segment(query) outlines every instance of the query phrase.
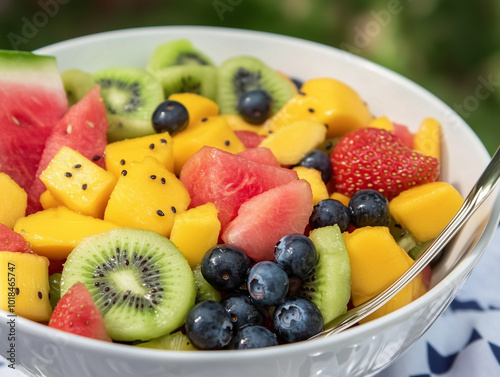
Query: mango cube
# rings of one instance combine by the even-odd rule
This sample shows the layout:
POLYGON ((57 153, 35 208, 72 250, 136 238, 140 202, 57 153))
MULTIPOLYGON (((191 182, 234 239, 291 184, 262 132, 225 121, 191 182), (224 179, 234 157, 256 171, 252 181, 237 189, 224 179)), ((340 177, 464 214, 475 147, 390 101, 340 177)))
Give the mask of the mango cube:
POLYGON ((418 130, 415 135, 414 140, 414 149, 419 152, 427 156, 432 156, 439 160, 441 156, 441 128, 440 123, 436 119, 432 118, 425 118, 420 125, 418 130))
POLYGON ((330 198, 336 200, 340 202, 345 206, 347 207, 349 205, 350 197, 347 196, 343 194, 337 192, 333 192, 330 196, 330 198))
POLYGON ((196 207, 192 208, 176 216, 174 222, 171 232, 170 239, 179 249, 184 255, 192 268, 201 263, 202 258, 209 249, 217 244, 221 227, 218 217, 218 212, 214 203, 207 203, 196 207))
POLYGON ((240 152, 245 149, 244 145, 229 126, 226 119, 221 116, 213 116, 201 121, 192 127, 181 132, 173 136, 174 144, 173 148, 174 158, 175 174, 178 175, 184 164, 191 156, 204 146, 211 146, 235 154, 240 152))
POLYGON ((106 169, 114 175, 118 180, 123 170, 127 170, 132 162, 141 162, 147 156, 153 157, 159 161, 170 172, 174 172, 173 145, 172 138, 168 132, 118 141, 108 144, 105 149, 105 159, 106 169))
POLYGON ((39 200, 41 205, 43 209, 55 208, 62 204, 54 198, 50 191, 46 190, 41 195, 39 200))
POLYGON ((110 197, 103 219, 121 226, 152 230, 169 237, 174 221, 175 215, 186 210, 190 202, 189 193, 179 179, 154 158, 148 156, 141 162, 133 162, 130 167, 119 179, 110 197))
POLYGON ((458 191, 451 184, 444 182, 434 182, 414 187, 404 191, 390 202, 389 206, 391 214, 397 223, 411 232, 417 241, 424 242, 435 238, 451 220, 463 203, 463 199, 458 191))
POLYGON ((321 177, 321 172, 315 169, 309 168, 302 166, 297 166, 293 168, 297 173, 299 179, 304 179, 309 182, 311 186, 313 197, 313 204, 316 205, 320 201, 329 198, 329 196, 327 188, 321 177))
POLYGON ((40 178, 55 199, 72 210, 87 215, 95 217, 102 218, 110 194, 113 189, 116 179, 112 174, 97 165, 73 149, 66 147, 62 147, 49 164, 45 170, 41 173, 40 178))
POLYGON ((102 220, 74 212, 63 206, 56 207, 40 211, 18 220, 14 227, 14 231, 19 233, 28 241, 35 252, 40 255, 45 256, 53 260, 64 260, 77 244, 85 237, 114 228, 119 226, 102 220))
MULTIPOLYGON (((351 298, 354 306, 358 306, 384 290, 399 278, 414 262, 402 248, 398 246, 387 227, 361 227, 350 233, 343 233, 344 241, 349 255, 351 267, 351 298)), ((402 307, 415 299, 424 292, 422 278, 420 273, 411 283, 386 304, 369 317, 372 319, 402 307)))
POLYGON ((0 308, 10 313, 18 315, 38 322, 48 321, 52 313, 52 309, 49 299, 49 283, 48 272, 49 260, 43 256, 27 253, 0 251, 0 308))
POLYGON ((299 92, 282 107, 269 121, 266 127, 273 132, 297 120, 311 120, 328 126, 327 138, 336 137, 341 136, 348 132, 368 125, 372 119, 370 111, 357 92, 350 86, 338 80, 330 78, 317 78, 306 81, 299 92))
POLYGON ((0 223, 5 225, 12 229, 17 219, 24 217, 27 206, 27 195, 24 189, 23 189, 5 173, 0 173, 0 223))
POLYGON ((310 151, 314 149, 324 141, 326 137, 327 129, 325 125, 316 121, 306 120, 297 120, 273 132, 260 143, 258 147, 266 147, 271 150, 281 165, 295 165, 310 151))
POLYGON ((177 93, 170 95, 168 99, 179 102, 185 106, 188 112, 189 116, 189 122, 187 128, 189 128, 199 122, 204 118, 218 115, 219 111, 219 106, 215 102, 208 98, 194 93, 177 93))

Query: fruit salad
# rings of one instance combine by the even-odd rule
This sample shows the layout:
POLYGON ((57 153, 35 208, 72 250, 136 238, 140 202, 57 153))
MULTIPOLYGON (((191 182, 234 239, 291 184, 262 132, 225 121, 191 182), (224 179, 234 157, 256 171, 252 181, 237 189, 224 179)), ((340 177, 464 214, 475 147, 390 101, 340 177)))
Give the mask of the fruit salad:
MULTIPOLYGON (((0 309, 79 336, 142 347, 181 350, 250 349, 304 341, 321 332, 335 317, 375 296, 399 278, 452 218, 464 200, 453 186, 440 180, 440 124, 433 118, 422 119, 416 133, 391 119, 390 114, 372 115, 368 104, 342 78, 320 77, 303 82, 252 56, 236 56, 216 65, 207 54, 183 38, 160 45, 151 56, 147 67, 108 67, 94 73, 73 69, 59 73, 56 58, 15 51, 0 51, 1 108, 0 117, 0 309)), ((406 305, 428 291, 431 272, 429 267, 390 301, 361 322, 370 321, 406 305)))

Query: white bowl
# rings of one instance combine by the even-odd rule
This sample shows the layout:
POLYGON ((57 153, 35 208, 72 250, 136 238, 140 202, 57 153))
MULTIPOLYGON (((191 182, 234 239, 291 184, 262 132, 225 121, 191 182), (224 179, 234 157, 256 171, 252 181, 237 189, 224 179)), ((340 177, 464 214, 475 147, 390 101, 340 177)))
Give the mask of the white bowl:
MULTIPOLYGON (((424 296, 403 308, 379 319, 328 338, 263 349, 240 351, 220 351, 176 352, 144 349, 92 340, 58 331, 22 318, 16 317, 16 332, 15 355, 17 368, 35 376, 66 377, 127 376, 241 376, 281 376, 285 377, 326 376, 370 376, 383 369, 398 358, 429 328, 448 305, 467 278, 493 235, 500 213, 499 195, 498 190, 471 219, 468 225, 454 240, 433 272, 432 289, 424 296), (469 248, 474 250, 454 271, 449 271, 458 254, 469 248)), ((155 27, 111 32, 70 40, 40 49, 36 53, 56 55, 60 69, 77 68, 92 71, 109 66, 132 66, 145 67, 155 47, 165 41, 186 37, 213 58, 217 64, 232 56, 247 54, 259 57, 273 67, 302 80, 323 76, 333 77, 342 80, 357 90, 375 115, 388 115, 392 120, 408 125, 414 132, 424 117, 434 117, 442 123, 444 137, 442 179, 452 183, 465 197, 489 159, 487 151, 474 133, 456 113, 433 95, 401 76, 370 62, 340 50, 295 38, 250 31, 202 27, 155 27)), ((8 329, 6 312, 0 310, 0 354, 6 357, 10 346, 6 336, 8 329)))

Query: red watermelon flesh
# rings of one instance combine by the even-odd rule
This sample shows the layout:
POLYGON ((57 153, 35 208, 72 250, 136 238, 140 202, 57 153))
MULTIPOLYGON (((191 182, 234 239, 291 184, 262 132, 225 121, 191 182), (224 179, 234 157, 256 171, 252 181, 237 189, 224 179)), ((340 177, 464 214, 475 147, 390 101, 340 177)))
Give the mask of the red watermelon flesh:
POLYGON ((29 244, 25 240, 22 235, 14 231, 5 225, 0 223, 0 252, 3 251, 17 252, 26 253, 33 253, 29 244))
POLYGON ((240 140, 246 148, 253 148, 257 147, 266 136, 265 135, 261 135, 255 132, 246 130, 235 130, 234 132, 235 134, 240 140))
POLYGON ((248 148, 237 154, 240 156, 256 162, 276 167, 280 167, 280 164, 270 149, 265 147, 258 147, 254 148, 248 148))
POLYGON ((393 123, 394 128, 393 133, 396 137, 397 136, 404 145, 411 149, 413 149, 414 141, 414 135, 409 129, 407 126, 395 123, 393 123))
POLYGON ((52 129, 67 110, 67 101, 55 58, 46 56, 41 56, 26 52, 14 51, 0 51, 0 172, 5 172, 24 189, 28 190, 32 183, 47 139, 52 129))
POLYGON ((240 156, 211 147, 204 146, 187 161, 181 170, 180 179, 189 192, 191 199, 190 208, 210 202, 214 203, 218 211, 218 216, 223 230, 228 223, 237 216, 239 207, 249 199, 270 189, 298 179, 295 171, 279 167, 275 167, 255 162, 240 156))
POLYGON ((42 209, 39 200, 40 196, 45 190, 45 186, 39 178, 40 175, 60 149, 61 147, 66 146, 79 152, 84 156, 104 168, 104 160, 103 156, 104 150, 107 144, 106 133, 109 127, 106 115, 106 110, 100 94, 100 89, 97 84, 87 95, 69 109, 63 117, 53 129, 47 140, 38 168, 36 172, 36 177, 28 192, 28 206, 27 213, 30 214, 42 209))
POLYGON ((274 248, 276 244, 283 236, 293 233, 303 234, 308 223, 313 207, 312 191, 308 182, 302 179, 274 188, 252 198, 242 204, 235 219, 229 223, 222 235, 222 240, 226 243, 239 247, 246 252, 248 256, 258 262, 266 260, 270 261, 274 260, 274 248))

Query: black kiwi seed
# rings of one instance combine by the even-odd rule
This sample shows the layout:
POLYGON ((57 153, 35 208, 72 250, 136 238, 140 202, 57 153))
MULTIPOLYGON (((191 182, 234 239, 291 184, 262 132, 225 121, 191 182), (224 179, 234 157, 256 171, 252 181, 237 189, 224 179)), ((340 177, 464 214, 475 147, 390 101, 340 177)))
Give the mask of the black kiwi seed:
POLYGON ((234 76, 233 83, 235 93, 238 99, 241 95, 248 91, 254 90, 261 89, 260 83, 261 77, 261 72, 251 72, 243 68, 239 68, 236 72, 234 76))

